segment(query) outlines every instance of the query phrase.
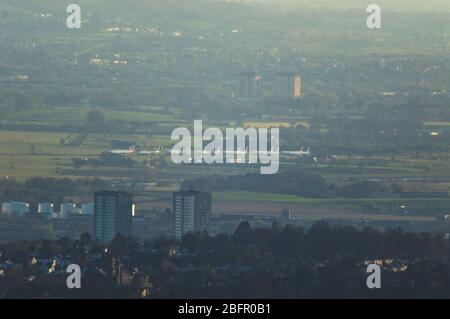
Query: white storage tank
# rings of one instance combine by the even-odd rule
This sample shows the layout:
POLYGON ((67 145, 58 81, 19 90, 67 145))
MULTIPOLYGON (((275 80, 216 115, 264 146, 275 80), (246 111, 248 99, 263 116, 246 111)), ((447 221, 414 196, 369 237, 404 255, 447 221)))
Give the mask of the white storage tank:
POLYGON ((11 204, 8 202, 6 202, 2 204, 2 213, 5 214, 9 214, 11 213, 11 209, 10 208, 11 204))
POLYGON ((45 215, 49 217, 52 217, 54 211, 53 208, 53 203, 40 203, 38 206, 38 213, 41 214, 45 215))
POLYGON ((82 205, 81 212, 84 215, 93 215, 94 213, 94 204, 93 202, 89 202, 82 205))
POLYGON ((75 204, 71 203, 64 203, 60 205, 60 213, 59 217, 63 219, 67 219, 69 218, 71 214, 75 214, 79 211, 78 210, 75 204))
POLYGON ((22 216, 25 214, 29 213, 29 203, 11 201, 13 202, 6 202, 2 204, 2 213, 10 215, 15 215, 22 216))

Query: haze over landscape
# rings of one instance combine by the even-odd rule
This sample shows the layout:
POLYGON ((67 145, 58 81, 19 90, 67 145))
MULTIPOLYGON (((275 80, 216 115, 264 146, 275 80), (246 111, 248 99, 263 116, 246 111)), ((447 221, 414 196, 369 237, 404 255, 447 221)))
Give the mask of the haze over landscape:
MULTIPOLYGON (((402 12, 422 12, 426 11, 441 12, 446 12, 450 11, 448 1, 444 0, 431 0, 427 1, 415 0, 382 0, 369 2, 364 0, 339 0, 335 1, 319 0, 241 0, 243 1, 236 0, 237 3, 248 3, 267 4, 290 8, 301 8, 328 9, 345 10, 352 9, 356 10, 360 9, 365 10, 369 4, 374 3, 379 4, 384 10, 402 12)), ((228 0, 229 2, 233 2, 233 0, 228 0)))
POLYGON ((2 0, 0 4, 0 257, 0 297, 11 298, 283 298, 450 297, 450 7, 448 1, 381 0, 380 27, 370 26, 366 9, 370 2, 357 0, 327 1, 323 0, 231 1, 199 0, 79 0, 80 16, 66 11, 68 3, 58 0, 2 0), (241 145, 225 151, 223 143, 208 154, 209 141, 188 140, 186 149, 195 146, 182 163, 175 162, 176 128, 193 135, 200 119, 204 128, 222 132, 242 132, 241 145), (254 150, 266 128, 280 134, 266 138, 267 150, 279 141, 279 149, 271 152, 278 168, 270 174, 262 174, 261 149, 254 150), (83 290, 69 290, 65 285, 66 269, 69 264, 78 264, 85 274, 83 290), (370 290, 366 284, 366 267, 375 264, 383 268, 383 290, 370 290), (223 155, 221 161, 206 161, 207 156, 223 155))

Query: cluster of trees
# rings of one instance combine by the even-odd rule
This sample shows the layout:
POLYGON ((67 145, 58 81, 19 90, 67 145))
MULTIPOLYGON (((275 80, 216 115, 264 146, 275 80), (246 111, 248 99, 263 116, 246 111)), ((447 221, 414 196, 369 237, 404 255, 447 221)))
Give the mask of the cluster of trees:
POLYGON ((309 197, 330 197, 359 198, 367 198, 372 194, 378 192, 401 191, 398 185, 387 185, 375 182, 354 182, 347 184, 340 185, 330 184, 318 174, 297 170, 281 172, 275 175, 263 175, 256 173, 251 173, 243 175, 233 175, 229 176, 217 175, 202 177, 191 180, 185 180, 180 187, 184 190, 196 189, 202 191, 243 191, 278 194, 293 195, 309 197))
MULTIPOLYGON (((244 221, 231 236, 223 234, 213 237, 206 233, 188 234, 182 240, 181 247, 188 252, 187 256, 179 259, 162 259, 154 271, 163 279, 164 288, 158 292, 158 297, 167 298, 320 298, 371 298, 376 297, 395 298, 450 297, 450 258, 448 241, 440 235, 406 233, 399 229, 394 229, 383 233, 370 228, 358 230, 350 226, 331 226, 322 222, 314 225, 307 231, 301 227, 281 226, 277 224, 268 229, 254 229, 244 221), (367 275, 365 266, 360 263, 365 260, 391 259, 407 261, 408 265, 407 271, 401 272, 382 271, 382 289, 371 291, 366 286, 367 275), (191 264, 191 271, 186 272, 181 269, 187 264, 191 264)), ((167 240, 166 245, 170 248, 171 242, 167 240)))
POLYGON ((307 196, 314 197, 318 197, 324 194, 327 190, 328 186, 324 179, 317 174, 300 171, 294 172, 283 172, 273 175, 263 175, 256 173, 251 173, 243 175, 231 176, 223 176, 217 175, 199 178, 183 182, 181 188, 185 190, 192 189, 207 191, 247 191, 267 193, 286 194, 307 196))
MULTIPOLYGON (((180 242, 164 237, 140 245, 134 240, 118 235, 108 247, 94 242, 86 233, 78 240, 62 238, 55 241, 41 240, 30 242, 0 244, 0 261, 24 255, 24 270, 27 275, 34 274, 35 268, 26 257, 35 255, 41 258, 51 258, 56 255, 71 256, 72 261, 88 269, 100 267, 107 271, 112 271, 111 257, 120 258, 127 268, 138 269, 145 275, 150 276, 153 287, 151 298, 368 298, 378 297, 397 298, 450 297, 450 243, 443 235, 423 233, 405 233, 400 228, 381 232, 371 228, 357 229, 351 226, 332 226, 323 222, 316 223, 310 229, 275 223, 269 228, 254 229, 248 222, 242 222, 233 234, 210 236, 207 232, 186 234, 180 242), (408 267, 401 272, 382 270, 382 289, 369 290, 366 285, 367 274, 363 261, 376 259, 400 261, 408 267), (92 265, 92 254, 101 254, 103 258, 92 265), (180 248, 179 253, 172 254, 176 247, 180 248)), ((0 278, 0 295, 35 297, 40 296, 45 292, 51 292, 50 296, 87 298, 118 297, 130 297, 129 292, 118 287, 95 272, 88 271, 85 275, 83 289, 73 293, 66 290, 64 276, 41 276, 32 284, 15 277, 0 278)))
POLYGON ((97 168, 100 167, 121 167, 130 169, 135 165, 135 161, 129 157, 119 154, 113 154, 106 152, 100 155, 99 159, 94 158, 86 159, 72 158, 72 164, 74 168, 79 169, 84 166, 89 166, 97 168))
POLYGON ((96 178, 92 179, 72 179, 66 178, 62 179, 38 177, 34 177, 21 182, 6 180, 0 181, 0 202, 15 201, 21 201, 28 202, 33 207, 42 202, 50 202, 59 203, 64 200, 64 196, 76 196, 91 195, 95 191, 106 189, 109 185, 109 183, 101 179, 96 178))
POLYGON ((378 259, 401 258, 412 260, 418 258, 436 258, 442 260, 450 261, 450 243, 441 234, 421 233, 408 233, 398 228, 382 232, 369 227, 362 229, 357 229, 353 226, 341 225, 331 225, 325 222, 318 222, 314 224, 307 230, 300 226, 284 225, 274 222, 271 228, 252 228, 249 222, 242 222, 232 235, 221 234, 212 238, 206 233, 191 233, 184 236, 181 243, 181 247, 192 253, 201 254, 211 254, 210 263, 239 262, 253 263, 251 255, 264 254, 270 252, 275 258, 311 258, 320 261, 349 258, 357 261, 378 259), (250 251, 242 248, 252 246, 252 253, 248 255, 250 251))

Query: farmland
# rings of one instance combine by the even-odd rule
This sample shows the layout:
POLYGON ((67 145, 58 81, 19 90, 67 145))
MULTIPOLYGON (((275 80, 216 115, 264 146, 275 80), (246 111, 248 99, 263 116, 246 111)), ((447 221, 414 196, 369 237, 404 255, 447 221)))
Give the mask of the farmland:
POLYGON ((166 152, 171 146, 170 133, 177 127, 191 128, 194 120, 202 119, 205 127, 280 127, 281 151, 298 151, 301 147, 312 148, 312 158, 281 157, 281 173, 307 172, 323 178, 328 187, 317 197, 277 193, 277 189, 265 192, 251 192, 240 189, 213 192, 216 214, 267 214, 276 217, 285 205, 300 217, 372 219, 431 219, 448 211, 450 186, 450 114, 448 106, 450 88, 449 67, 450 33, 448 12, 441 1, 430 1, 423 13, 417 11, 417 3, 405 5, 383 1, 383 29, 374 31, 365 27, 365 6, 359 1, 347 1, 329 5, 322 1, 304 7, 300 2, 274 10, 263 5, 247 6, 241 4, 198 0, 189 6, 181 1, 133 1, 133 8, 118 1, 79 1, 86 15, 81 29, 76 31, 64 28, 65 8, 60 2, 50 0, 31 4, 9 0, 0 5, 0 175, 3 180, 22 182, 37 176, 61 179, 101 178, 113 185, 148 182, 154 185, 151 190, 132 190, 142 210, 150 211, 154 207, 170 207, 170 196, 183 182, 206 176, 232 176, 259 171, 259 167, 248 165, 174 165, 166 152), (276 74, 288 70, 298 72, 302 75, 302 97, 298 99, 280 99, 276 94, 276 74), (263 80, 260 99, 240 99, 237 90, 239 72, 251 70, 261 72, 263 80), (131 141, 144 150, 163 150, 160 154, 126 156, 120 164, 108 162, 105 152, 122 147, 113 147, 113 141, 131 141), (359 184, 374 183, 379 191, 352 197, 359 184), (411 209, 402 216, 398 211, 403 205, 411 209))
MULTIPOLYGON (((155 207, 170 208, 170 192, 175 191, 182 180, 210 174, 225 174, 253 171, 246 168, 214 168, 206 170, 202 167, 174 167, 166 156, 151 156, 162 159, 166 165, 149 168, 144 162, 149 156, 132 156, 137 163, 134 168, 108 168, 104 167, 75 169, 72 164, 72 158, 98 158, 101 153, 112 149, 111 140, 132 140, 146 148, 155 147, 169 148, 171 143, 167 135, 138 134, 89 133, 79 146, 62 145, 60 140, 69 140, 77 134, 57 130, 68 125, 84 125, 89 109, 85 107, 59 108, 42 109, 8 114, 2 123, 13 122, 19 127, 35 123, 48 128, 48 131, 40 131, 2 130, 0 136, 0 174, 5 178, 21 181, 34 176, 61 178, 66 177, 74 178, 91 177, 106 178, 115 183, 122 181, 126 182, 147 177, 149 182, 156 182, 161 184, 148 193, 137 193, 138 207, 145 210, 155 207)), ((401 221, 405 220, 430 221, 434 220, 434 215, 426 212, 444 209, 450 205, 448 197, 426 198, 312 198, 290 195, 272 194, 248 192, 216 192, 214 196, 214 210, 217 215, 240 214, 276 216, 286 205, 293 211, 295 218, 305 219, 338 218, 354 220, 390 220, 401 221), (404 216, 396 214, 374 214, 361 209, 365 205, 373 205, 379 207, 397 207, 404 205, 423 212, 404 216)), ((437 158, 414 157, 406 154, 396 156, 393 162, 391 154, 371 156, 339 156, 337 162, 329 163, 304 163, 283 159, 282 168, 286 170, 302 168, 321 175, 330 182, 345 184, 350 179, 359 179, 387 181, 397 180, 402 185, 414 189, 449 193, 450 183, 445 181, 437 182, 448 177, 448 162, 446 154, 436 154, 437 158), (413 182, 421 178, 429 181, 413 182)), ((174 128, 180 125, 192 125, 188 121, 164 113, 160 107, 140 107, 133 110, 104 110, 106 118, 112 121, 120 120, 123 124, 133 128, 133 123, 140 121, 174 128)), ((265 127, 282 126, 285 122, 260 122, 246 123, 252 127, 265 127)), ((302 123, 307 123, 302 116, 302 123)))

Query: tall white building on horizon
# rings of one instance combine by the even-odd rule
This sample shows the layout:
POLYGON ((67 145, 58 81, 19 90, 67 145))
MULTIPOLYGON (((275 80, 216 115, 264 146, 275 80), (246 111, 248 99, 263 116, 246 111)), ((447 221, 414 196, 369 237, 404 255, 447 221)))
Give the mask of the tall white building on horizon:
POLYGON ((195 232, 207 230, 208 228, 211 215, 212 206, 210 193, 194 191, 188 191, 186 192, 177 192, 173 194, 174 232, 174 237, 179 240, 186 234, 190 232, 195 232))

